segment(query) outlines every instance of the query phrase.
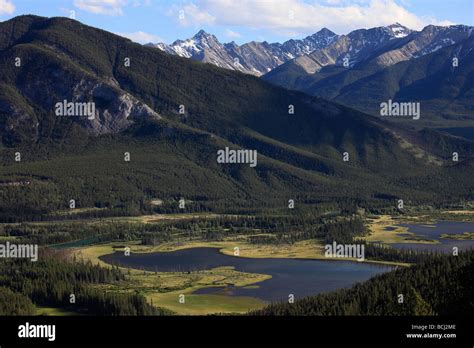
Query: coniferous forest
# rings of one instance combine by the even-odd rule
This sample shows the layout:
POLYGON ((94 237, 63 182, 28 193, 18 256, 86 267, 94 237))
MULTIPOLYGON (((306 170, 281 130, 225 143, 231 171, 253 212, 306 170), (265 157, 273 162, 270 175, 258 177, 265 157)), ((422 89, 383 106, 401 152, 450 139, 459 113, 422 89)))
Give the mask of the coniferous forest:
POLYGON ((105 322, 114 337, 97 337, 97 343, 138 343, 140 334, 162 344, 175 328, 186 329, 172 340, 208 344, 213 334, 228 342, 228 327, 240 335, 261 325, 269 343, 289 331, 298 341, 299 320, 314 320, 320 338, 362 342, 369 329, 361 327, 371 319, 373 340, 391 339, 400 344, 423 323, 433 324, 428 333, 443 343, 466 343, 470 338, 464 322, 474 314, 474 47, 472 19, 465 16, 472 1, 461 0, 444 11, 439 3, 425 7, 397 0, 350 1, 164 1, 68 0, 40 5, 14 0, 0 0, 0 347, 4 322, 6 345, 57 339, 39 331, 57 327, 60 344, 73 323, 89 323, 91 332, 105 322), (452 324, 457 340, 447 341, 446 332, 435 333, 436 324, 452 324), (376 319, 405 319, 399 332, 376 319), (326 329, 331 316, 346 326, 326 329))

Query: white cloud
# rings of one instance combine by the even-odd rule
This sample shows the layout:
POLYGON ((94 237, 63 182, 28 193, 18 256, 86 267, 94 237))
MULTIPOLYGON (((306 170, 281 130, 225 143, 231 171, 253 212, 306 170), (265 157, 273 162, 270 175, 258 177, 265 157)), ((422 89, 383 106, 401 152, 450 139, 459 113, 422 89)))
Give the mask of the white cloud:
POLYGON ((195 25, 200 26, 206 24, 215 24, 216 18, 204 9, 200 8, 193 3, 189 3, 182 6, 173 5, 168 12, 168 15, 174 17, 178 20, 180 24, 184 26, 195 25))
POLYGON ((246 26, 251 28, 268 30, 289 36, 312 33, 319 28, 326 27, 338 33, 346 33, 355 29, 388 25, 398 22, 412 29, 420 29, 429 24, 447 24, 448 22, 430 18, 420 17, 411 12, 393 0, 313 0, 309 2, 297 0, 188 0, 182 7, 174 6, 170 9, 170 14, 175 15, 179 18, 180 10, 184 18, 179 19, 182 25, 191 25, 200 26, 208 24, 213 24, 227 26, 246 26))
POLYGON ((75 0, 74 5, 78 8, 82 10, 96 14, 100 14, 114 16, 119 16, 123 15, 123 7, 128 4, 128 0, 75 0))
POLYGON ((457 24, 453 22, 448 20, 441 20, 441 21, 433 19, 430 20, 428 19, 430 21, 430 25, 431 24, 442 26, 447 26, 454 25, 457 24))
POLYGON ((138 32, 124 33, 115 33, 118 35, 128 38, 133 41, 136 42, 143 44, 150 43, 156 43, 163 42, 162 38, 158 36, 148 33, 141 31, 136 31, 138 32))
POLYGON ((235 39, 238 38, 242 37, 241 36, 241 34, 237 32, 233 31, 229 29, 226 29, 225 33, 227 37, 235 39))
POLYGON ((13 3, 9 0, 0 0, 0 15, 7 14, 11 14, 15 11, 15 7, 13 3))

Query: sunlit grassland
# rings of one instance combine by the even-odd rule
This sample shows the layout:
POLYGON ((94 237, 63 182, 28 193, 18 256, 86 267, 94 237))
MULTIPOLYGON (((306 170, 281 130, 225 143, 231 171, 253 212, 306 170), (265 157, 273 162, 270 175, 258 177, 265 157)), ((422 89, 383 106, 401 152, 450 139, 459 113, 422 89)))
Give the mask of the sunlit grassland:
MULTIPOLYGON (((260 282, 272 277, 268 275, 262 274, 240 272, 231 267, 218 267, 213 269, 191 272, 155 272, 121 267, 127 276, 125 281, 100 287, 108 291, 127 292, 141 292, 153 305, 173 310, 178 314, 245 313, 249 310, 262 308, 266 303, 256 298, 213 295, 193 295, 192 292, 202 288, 221 286, 237 286, 241 287, 252 285, 258 286, 260 282), (186 304, 181 304, 178 297, 182 294, 186 296, 186 304)), ((113 267, 98 258, 103 255, 108 254, 114 250, 112 243, 105 245, 98 245, 79 249, 74 252, 77 258, 100 264, 105 267, 113 267)), ((140 245, 130 244, 132 250, 140 245)))
MULTIPOLYGON (((386 244, 403 243, 435 244, 439 244, 439 240, 430 240, 418 238, 416 234, 412 232, 409 232, 407 227, 396 226, 401 223, 410 221, 406 218, 402 221, 388 215, 381 215, 376 218, 368 219, 368 224, 369 234, 359 238, 368 242, 374 242, 386 244), (386 229, 390 227, 390 231, 386 229)), ((411 217, 412 220, 416 220, 416 217, 411 217)))
POLYGON ((37 310, 36 315, 41 316, 76 316, 80 315, 80 313, 69 311, 65 309, 52 307, 46 307, 36 306, 37 310))
POLYGON ((124 245, 130 248, 130 253, 174 252, 172 251, 194 248, 217 248, 221 253, 231 256, 253 258, 277 258, 300 259, 306 259, 330 261, 352 261, 393 265, 407 265, 403 263, 365 259, 364 261, 359 261, 355 258, 336 258, 332 259, 325 256, 323 240, 308 240, 300 241, 290 244, 252 244, 247 241, 248 235, 244 236, 230 237, 223 241, 211 241, 191 240, 162 243, 154 246, 145 245, 141 245, 139 241, 116 243, 101 244, 78 249, 74 253, 79 257, 91 260, 95 263, 99 263, 104 266, 110 266, 99 259, 101 256, 112 253, 115 251, 122 250, 124 245))
MULTIPOLYGON (((190 220, 197 219, 203 220, 210 219, 215 219, 221 217, 238 217, 242 215, 234 215, 198 212, 193 213, 167 214, 157 214, 133 216, 87 218, 71 219, 65 219, 54 221, 40 221, 16 223, 2 223, 6 225, 17 225, 22 224, 39 225, 60 224, 79 223, 96 224, 119 223, 156 223, 170 221, 190 220)), ((104 208, 97 208, 92 207, 88 208, 78 208, 67 210, 58 210, 50 215, 58 216, 77 215, 85 212, 107 210, 104 208)))
POLYGON ((172 310, 178 314, 187 315, 198 315, 220 313, 246 313, 252 310, 263 308, 266 304, 266 303, 256 298, 251 297, 205 294, 196 295, 190 294, 185 294, 185 303, 179 303, 179 292, 170 292, 168 293, 153 293, 147 294, 147 298, 153 301, 153 304, 172 310))
MULTIPOLYGON (((154 305, 172 310, 179 314, 243 313, 251 309, 257 309, 263 307, 265 303, 257 298, 228 296, 223 295, 193 294, 196 290, 203 288, 233 286, 245 287, 250 286, 258 286, 259 282, 272 277, 268 275, 239 272, 232 267, 218 267, 213 269, 191 272, 156 272, 136 269, 122 268, 127 276, 127 280, 116 284, 104 286, 109 291, 139 291, 154 305), (185 295, 185 304, 179 302, 179 295, 185 295)), ((291 258, 298 259, 333 260, 324 257, 324 244, 317 240, 307 240, 289 244, 278 245, 262 244, 251 244, 245 239, 249 236, 232 236, 223 241, 206 241, 194 240, 163 243, 155 246, 141 245, 140 241, 108 243, 75 249, 74 253, 78 259, 90 260, 94 264, 98 263, 105 267, 113 267, 99 259, 102 256, 116 251, 123 252, 125 245, 130 248, 131 253, 171 252, 191 248, 210 247, 219 249, 223 254, 234 256, 238 249, 238 257, 259 258, 291 258)), ((401 263, 376 261, 369 262, 399 265, 407 265, 401 263)), ((354 259, 335 259, 333 261, 354 259)))
MULTIPOLYGON (((219 267, 209 270, 189 272, 156 272, 121 267, 127 276, 124 282, 100 286, 108 291, 125 292, 140 292, 154 305, 172 310, 179 314, 243 313, 251 309, 261 308, 265 303, 256 298, 194 293, 198 289, 213 287, 240 286, 244 287, 259 286, 259 282, 269 279, 269 275, 239 272, 231 267, 219 267), (185 295, 185 303, 180 303, 179 295, 185 295)), ((140 241, 119 241, 102 244, 98 244, 72 249, 76 258, 87 260, 105 267, 113 266, 100 260, 101 256, 116 252, 124 252, 124 247, 130 247, 131 254, 162 252, 170 252, 192 248, 215 248, 225 255, 249 258, 272 258, 307 259, 330 261, 354 261, 355 259, 342 258, 330 259, 324 255, 324 241, 315 239, 279 244, 256 244, 250 242, 250 237, 263 236, 270 236, 271 233, 261 233, 256 230, 254 234, 224 234, 224 239, 217 241, 206 241, 198 238, 194 239, 179 233, 174 235, 171 241, 153 245, 145 245, 140 241)), ((432 244, 440 242, 418 238, 415 233, 408 232, 406 227, 396 226, 402 223, 411 223, 428 225, 433 224, 442 216, 447 219, 453 216, 463 216, 470 215, 468 211, 437 211, 432 214, 390 215, 371 216, 367 218, 369 234, 360 238, 368 242, 381 243, 389 245, 395 243, 419 243, 432 244), (394 229, 387 231, 387 226, 394 229)), ((122 222, 142 224, 189 219, 205 219, 218 217, 220 215, 205 213, 192 213, 190 214, 162 214, 97 220, 90 223, 104 223, 118 220, 122 222)), ((408 266, 409 264, 398 262, 379 261, 367 259, 362 262, 402 266, 408 266)))
POLYGON ((441 234, 440 237, 444 239, 459 240, 474 240, 474 232, 463 232, 465 233, 457 234, 441 234))

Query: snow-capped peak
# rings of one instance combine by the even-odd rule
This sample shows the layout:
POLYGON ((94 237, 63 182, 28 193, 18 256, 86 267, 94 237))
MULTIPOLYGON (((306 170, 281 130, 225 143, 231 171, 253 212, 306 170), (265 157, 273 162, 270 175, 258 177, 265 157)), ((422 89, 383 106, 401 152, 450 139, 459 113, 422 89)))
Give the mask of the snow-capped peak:
POLYGON ((387 29, 389 29, 395 38, 402 38, 407 36, 413 31, 408 28, 404 26, 397 22, 398 23, 393 24, 388 26, 387 29))

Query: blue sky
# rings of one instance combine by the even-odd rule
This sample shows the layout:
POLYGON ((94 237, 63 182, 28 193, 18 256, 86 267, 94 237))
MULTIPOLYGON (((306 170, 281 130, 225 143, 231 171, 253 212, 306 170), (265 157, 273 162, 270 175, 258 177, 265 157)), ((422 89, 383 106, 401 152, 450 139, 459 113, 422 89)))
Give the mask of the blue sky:
POLYGON ((73 10, 76 19, 86 24, 126 36, 138 42, 171 42, 178 38, 183 39, 193 36, 200 28, 214 34, 223 42, 235 41, 241 43, 254 40, 259 41, 282 42, 291 38, 302 38, 326 27, 342 35, 352 30, 390 24, 397 22, 413 29, 419 29, 428 24, 448 25, 453 24, 474 24, 474 0, 468 0, 174 0, 0 0, 0 22, 22 14, 34 14, 44 16, 70 16, 73 10))

